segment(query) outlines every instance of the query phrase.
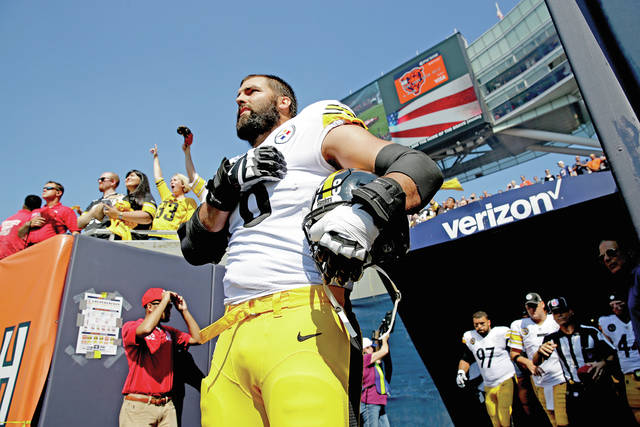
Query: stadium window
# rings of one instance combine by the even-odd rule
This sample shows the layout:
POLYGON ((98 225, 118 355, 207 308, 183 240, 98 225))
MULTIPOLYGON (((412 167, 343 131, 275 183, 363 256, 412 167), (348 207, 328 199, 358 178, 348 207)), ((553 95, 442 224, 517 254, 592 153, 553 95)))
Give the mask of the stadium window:
POLYGON ((541 21, 546 22, 551 20, 551 18, 549 12, 544 3, 541 3, 536 9, 535 13, 536 13, 541 20, 541 21))

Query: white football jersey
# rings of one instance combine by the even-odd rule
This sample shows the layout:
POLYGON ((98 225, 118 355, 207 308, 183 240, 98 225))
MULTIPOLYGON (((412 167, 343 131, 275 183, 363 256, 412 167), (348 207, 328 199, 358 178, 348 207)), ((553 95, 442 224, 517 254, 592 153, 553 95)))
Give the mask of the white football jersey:
POLYGON ((308 106, 297 115, 274 130, 260 146, 275 146, 283 155, 286 161, 287 171, 283 179, 276 182, 258 183, 242 194, 240 202, 229 218, 229 230, 231 234, 228 247, 228 255, 224 280, 225 304, 235 304, 255 298, 290 289, 323 283, 312 257, 302 227, 303 218, 309 212, 314 194, 324 179, 336 169, 323 158, 321 151, 322 142, 330 130, 343 124, 352 123, 364 126, 348 107, 336 101, 321 101, 308 106))
POLYGON ((613 314, 600 317, 599 324, 602 333, 611 339, 614 347, 617 350, 621 368, 623 373, 631 373, 640 368, 640 353, 638 349, 631 349, 635 341, 635 337, 631 321, 625 323, 613 314))
MULTIPOLYGON (((521 350, 525 352, 528 358, 532 358, 542 344, 544 337, 549 334, 557 331, 560 328, 551 315, 547 315, 545 321, 538 325, 531 318, 518 319, 512 323, 509 341, 509 347, 521 350)), ((535 385, 539 387, 552 386, 566 382, 557 352, 553 352, 549 358, 543 362, 540 367, 545 373, 539 376, 535 374, 531 376, 535 385)))
POLYGON ((482 336, 474 330, 465 332, 462 339, 473 355, 484 381, 485 387, 495 387, 516 374, 511 360, 509 356, 509 350, 507 346, 507 340, 510 334, 509 328, 500 326, 491 329, 485 337, 482 336))

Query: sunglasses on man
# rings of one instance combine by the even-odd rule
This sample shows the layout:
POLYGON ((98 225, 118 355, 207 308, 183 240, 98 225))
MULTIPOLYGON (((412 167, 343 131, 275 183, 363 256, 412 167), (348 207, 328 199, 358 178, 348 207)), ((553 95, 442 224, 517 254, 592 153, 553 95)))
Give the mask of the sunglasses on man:
POLYGON ((619 253, 618 249, 617 249, 610 248, 605 250, 605 254, 600 254, 598 257, 598 258, 600 262, 604 262, 604 259, 605 255, 609 258, 613 258, 618 256, 620 254, 619 253))
POLYGON ((43 187, 43 190, 48 191, 48 190, 52 190, 61 191, 56 187, 48 186, 44 186, 46 187, 43 187))
POLYGON ((100 177, 98 180, 98 182, 102 182, 106 180, 110 180, 111 182, 111 178, 107 177, 100 177))

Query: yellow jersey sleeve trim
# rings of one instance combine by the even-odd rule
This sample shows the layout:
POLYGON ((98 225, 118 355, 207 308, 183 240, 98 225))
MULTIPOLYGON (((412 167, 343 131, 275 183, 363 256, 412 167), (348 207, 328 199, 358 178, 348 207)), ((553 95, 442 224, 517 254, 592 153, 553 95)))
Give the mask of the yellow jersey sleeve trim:
POLYGON ((194 180, 190 185, 191 188, 194 193, 198 199, 198 200, 203 201, 203 196, 206 185, 206 181, 197 174, 195 174, 194 179, 194 180))
POLYGON ((156 206, 154 203, 148 202, 144 202, 142 209, 142 211, 149 213, 152 217, 155 217, 156 211, 156 206))
POLYGON ((323 129, 331 125, 335 126, 343 124, 352 124, 360 126, 367 130, 367 128, 363 121, 357 118, 351 109, 342 104, 327 104, 322 116, 323 124, 323 129))
POLYGON ((173 195, 167 185, 164 179, 160 178, 161 179, 156 180, 156 186, 163 201, 173 197, 173 195))

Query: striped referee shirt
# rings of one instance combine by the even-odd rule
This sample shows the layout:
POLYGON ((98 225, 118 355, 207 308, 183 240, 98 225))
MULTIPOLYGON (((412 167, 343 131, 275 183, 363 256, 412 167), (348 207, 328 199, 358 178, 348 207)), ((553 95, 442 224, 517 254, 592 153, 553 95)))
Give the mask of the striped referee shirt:
POLYGON ((601 361, 606 358, 615 353, 615 350, 598 329, 590 326, 582 325, 576 325, 574 332, 570 335, 566 334, 560 330, 548 335, 544 338, 543 342, 552 341, 557 345, 556 351, 559 357, 565 378, 574 382, 580 382, 578 374, 578 369, 587 363, 601 361))

